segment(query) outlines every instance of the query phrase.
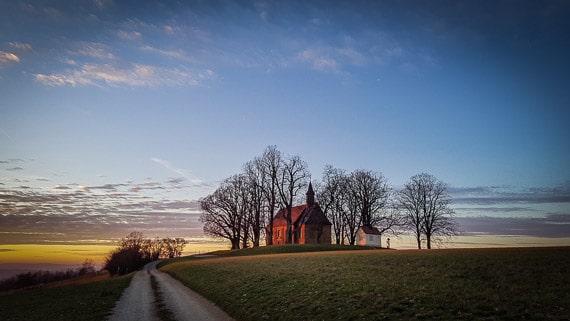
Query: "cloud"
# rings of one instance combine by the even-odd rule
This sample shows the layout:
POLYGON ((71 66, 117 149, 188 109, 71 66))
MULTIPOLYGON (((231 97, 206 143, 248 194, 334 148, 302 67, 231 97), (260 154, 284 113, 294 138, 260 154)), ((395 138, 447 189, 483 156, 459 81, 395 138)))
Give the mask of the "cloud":
POLYGON ((339 55, 346 58, 353 65, 359 66, 363 66, 367 64, 367 60, 365 56, 363 54, 352 48, 340 48, 342 49, 338 49, 338 51, 339 55))
POLYGON ((142 33, 141 32, 133 31, 120 30, 117 32, 117 36, 121 39, 126 40, 134 40, 139 39, 142 37, 142 33))
POLYGON ((339 65, 337 61, 329 56, 326 55, 313 48, 308 48, 298 53, 296 56, 299 61, 307 63, 311 66, 312 69, 320 71, 338 71, 339 65))
POLYGON ((464 187, 449 187, 448 191, 452 197, 454 203, 482 205, 487 205, 513 203, 570 203, 570 183, 566 183, 558 186, 550 187, 537 187, 525 188, 509 186, 464 187))
POLYGON ((71 53, 75 55, 79 55, 94 58, 101 60, 114 60, 118 58, 112 53, 108 49, 106 45, 99 43, 81 43, 80 48, 76 51, 71 53))
POLYGON ((191 171, 182 169, 176 168, 171 165, 169 161, 154 157, 150 160, 164 167, 165 168, 178 174, 193 185, 198 187, 201 186, 209 186, 207 182, 203 180, 196 178, 191 175, 191 171))
POLYGON ((166 25, 162 27, 162 28, 165 33, 169 35, 173 35, 181 31, 181 28, 176 26, 166 25))
POLYGON ((167 181, 168 183, 176 185, 179 184, 183 183, 185 179, 183 178, 172 178, 167 181))
POLYGON ((11 53, 0 51, 0 64, 8 63, 13 62, 18 62, 20 61, 19 57, 12 53, 11 53))
POLYGON ((20 51, 28 51, 32 49, 32 47, 30 44, 17 42, 10 42, 9 45, 13 48, 20 51))
POLYGON ((46 74, 35 74, 35 80, 47 86, 102 86, 106 85, 115 86, 145 87, 166 86, 197 86, 203 81, 215 78, 215 73, 210 70, 195 73, 185 70, 169 68, 165 68, 149 65, 137 64, 127 68, 121 68, 108 64, 84 64, 81 69, 68 70, 62 73, 46 74))
POLYGON ((505 218, 491 217, 457 217, 456 219, 459 224, 461 229, 465 235, 513 235, 543 237, 570 237, 570 214, 549 214, 542 218, 531 218, 509 217, 505 218))
POLYGON ((6 169, 6 170, 11 171, 19 171, 23 170, 23 168, 18 166, 15 167, 6 169))
POLYGON ((172 58, 185 61, 193 61, 193 59, 187 55, 184 51, 180 50, 164 50, 155 48, 147 45, 141 48, 144 52, 145 51, 161 55, 170 58, 172 58))
POLYGON ((0 200, 0 244, 28 243, 41 244, 56 242, 60 243, 95 242, 99 240, 115 240, 134 230, 141 231, 150 237, 203 237, 202 226, 198 219, 201 211, 197 201, 142 198, 137 194, 124 191, 130 187, 125 184, 107 184, 97 193, 88 193, 81 190, 74 191, 54 189, 49 190, 35 189, 2 189, 0 200))

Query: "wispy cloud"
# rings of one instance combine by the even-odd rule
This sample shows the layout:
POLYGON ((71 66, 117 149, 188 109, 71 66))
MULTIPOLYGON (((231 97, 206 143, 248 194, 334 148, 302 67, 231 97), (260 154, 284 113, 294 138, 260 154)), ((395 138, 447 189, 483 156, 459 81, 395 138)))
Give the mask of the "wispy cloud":
POLYGON ((153 53, 158 54, 165 57, 172 58, 184 61, 191 61, 195 60, 193 59, 186 54, 183 50, 165 50, 152 47, 147 45, 141 48, 144 52, 145 51, 153 53))
POLYGON ((453 198, 455 203, 469 204, 488 205, 506 203, 570 203, 570 182, 558 186, 550 187, 539 187, 525 188, 509 186, 498 186, 470 187, 462 188, 454 187, 448 189, 453 198))
MULTIPOLYGON (((154 157, 150 160, 171 171, 176 173, 194 186, 199 187, 204 186, 208 186, 207 182, 203 180, 193 177, 191 171, 174 167, 169 161, 154 157)), ((169 183, 173 183, 174 181, 170 179, 169 183)), ((180 182, 176 181, 179 184, 180 182)))
POLYGON ((215 73, 211 70, 205 70, 201 72, 193 72, 186 70, 171 68, 165 68, 149 65, 139 64, 133 65, 128 68, 122 68, 107 64, 84 64, 81 69, 75 69, 66 71, 62 73, 46 74, 35 74, 36 81, 48 86, 105 86, 103 85, 116 86, 145 87, 166 86, 195 86, 201 84, 203 81, 215 78, 215 73))
POLYGON ((550 214, 542 218, 531 218, 509 217, 505 218, 491 217, 458 217, 457 220, 465 235, 514 235, 544 237, 570 237, 570 213, 566 214, 550 214))
POLYGON ((124 30, 120 30, 117 32, 117 36, 121 39, 126 40, 134 40, 139 39, 142 37, 142 33, 137 31, 130 31, 124 30))
POLYGON ((28 51, 32 49, 32 47, 31 45, 27 43, 15 42, 10 42, 9 44, 11 48, 21 51, 28 51))
POLYGON ((335 72, 339 70, 339 64, 336 60, 325 53, 313 48, 309 48, 300 52, 296 55, 296 59, 301 62, 308 63, 312 69, 320 71, 331 71, 335 72))
POLYGON ((100 43, 85 42, 80 44, 80 47, 75 51, 71 52, 71 54, 85 56, 102 60, 114 60, 118 58, 114 54, 110 52, 108 46, 100 43))
POLYGON ((139 194, 127 191, 133 185, 125 184, 109 184, 108 188, 98 189, 94 188, 86 190, 77 188, 44 190, 38 189, 12 189, 0 188, 0 226, 0 244, 68 242, 84 242, 100 240, 112 240, 125 235, 134 230, 143 231, 147 236, 174 237, 202 237, 202 227, 198 220, 200 214, 199 205, 196 201, 141 198, 139 194))

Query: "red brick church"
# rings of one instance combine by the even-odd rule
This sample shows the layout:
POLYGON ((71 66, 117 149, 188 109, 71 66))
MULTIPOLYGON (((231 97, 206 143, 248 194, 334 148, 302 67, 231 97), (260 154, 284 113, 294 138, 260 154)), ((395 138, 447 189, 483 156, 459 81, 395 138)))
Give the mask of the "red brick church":
MULTIPOLYGON (((331 223, 321 209, 319 205, 315 200, 315 194, 311 183, 309 183, 308 191, 306 193, 306 204, 292 207, 291 214, 293 233, 292 243, 297 244, 331 244, 331 223)), ((285 217, 287 209, 283 208, 279 210, 274 218, 273 231, 272 236, 274 245, 286 244, 287 234, 287 221, 285 217)), ((269 243, 267 239, 265 243, 269 243)), ((271 228, 268 225, 267 229, 271 228)))

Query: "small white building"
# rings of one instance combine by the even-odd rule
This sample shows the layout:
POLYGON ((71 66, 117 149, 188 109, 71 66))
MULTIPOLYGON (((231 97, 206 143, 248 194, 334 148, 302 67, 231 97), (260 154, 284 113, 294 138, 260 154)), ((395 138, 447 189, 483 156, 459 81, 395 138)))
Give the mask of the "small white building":
POLYGON ((367 225, 359 227, 357 231, 355 245, 367 246, 376 247, 381 247, 381 233, 377 228, 367 225))

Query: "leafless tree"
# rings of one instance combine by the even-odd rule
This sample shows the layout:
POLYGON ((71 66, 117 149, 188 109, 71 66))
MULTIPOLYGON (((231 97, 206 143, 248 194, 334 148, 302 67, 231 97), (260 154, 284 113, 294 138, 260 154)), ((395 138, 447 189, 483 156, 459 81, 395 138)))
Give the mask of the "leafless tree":
POLYGON ((260 243, 261 232, 264 224, 262 213, 265 206, 264 187, 264 183, 266 180, 264 176, 263 168, 261 167, 262 163, 257 158, 252 161, 247 162, 244 166, 244 169, 246 180, 248 196, 250 213, 249 217, 251 229, 251 240, 253 244, 253 247, 258 247, 260 243))
POLYGON ((162 256, 166 258, 169 258, 180 257, 184 248, 187 243, 185 239, 181 238, 163 238, 161 242, 162 246, 162 256))
POLYGON ((279 184, 280 186, 280 177, 279 173, 282 171, 283 165, 283 158, 281 152, 273 145, 267 147, 260 158, 255 159, 256 166, 261 172, 263 182, 262 185, 262 191, 265 199, 266 207, 266 214, 268 223, 268 227, 266 231, 266 239, 268 245, 272 245, 273 235, 272 236, 274 215, 280 206, 280 199, 278 189, 279 184))
POLYGON ((203 229, 205 234, 210 236, 228 239, 231 243, 231 249, 239 249, 242 238, 242 222, 244 215, 246 205, 242 196, 240 189, 243 185, 243 175, 235 175, 222 182, 221 186, 212 193, 201 200, 200 203, 203 212, 199 219, 204 225, 203 229))
POLYGON ((142 247, 144 243, 143 232, 133 231, 127 237, 121 238, 121 241, 119 247, 125 249, 133 249, 137 251, 139 251, 142 247))
POLYGON ((327 216, 331 222, 335 237, 336 244, 340 244, 344 242, 344 233, 345 227, 343 199, 347 181, 347 175, 345 171, 341 169, 334 168, 330 165, 326 165, 324 171, 323 171, 322 184, 318 186, 317 198, 323 212, 327 216))
POLYGON ((449 196, 446 192, 446 185, 443 181, 437 180, 435 176, 426 173, 422 173, 411 177, 399 194, 399 207, 405 211, 407 219, 407 225, 413 232, 417 242, 418 249, 421 249, 422 241, 422 236, 425 236, 426 244, 427 249, 431 249, 434 238, 441 236, 451 236, 457 234, 456 225, 452 217, 455 212, 449 207, 451 200, 449 196))
POLYGON ((277 188, 282 204, 286 209, 284 217, 287 223, 286 243, 289 244, 293 242, 292 210, 293 204, 300 190, 304 189, 308 184, 309 173, 305 162, 298 156, 294 156, 289 158, 283 163, 283 167, 279 173, 279 183, 277 188))
POLYGON ((387 203, 390 190, 382 174, 373 172, 368 170, 356 170, 350 174, 349 189, 355 199, 357 208, 360 213, 362 225, 368 225, 372 226, 382 219, 381 211, 384 209, 387 203))
POLYGON ((350 245, 354 245, 356 240, 356 234, 358 229, 362 224, 362 217, 360 211, 360 206, 357 199, 351 189, 351 179, 349 176, 345 191, 342 196, 343 212, 343 218, 345 225, 345 237, 350 245))
POLYGON ((343 170, 327 165, 323 173, 323 186, 319 196, 321 206, 332 222, 337 244, 344 243, 345 239, 349 244, 354 245, 358 228, 363 225, 375 226, 382 233, 389 231, 396 233, 398 227, 402 225, 402 216, 399 211, 388 205, 391 198, 391 190, 382 174, 368 170, 356 170, 349 174, 343 170))
POLYGON ((150 262, 154 261, 159 259, 163 251, 163 245, 161 240, 157 237, 154 240, 150 239, 145 239, 143 243, 142 249, 143 257, 150 262))

